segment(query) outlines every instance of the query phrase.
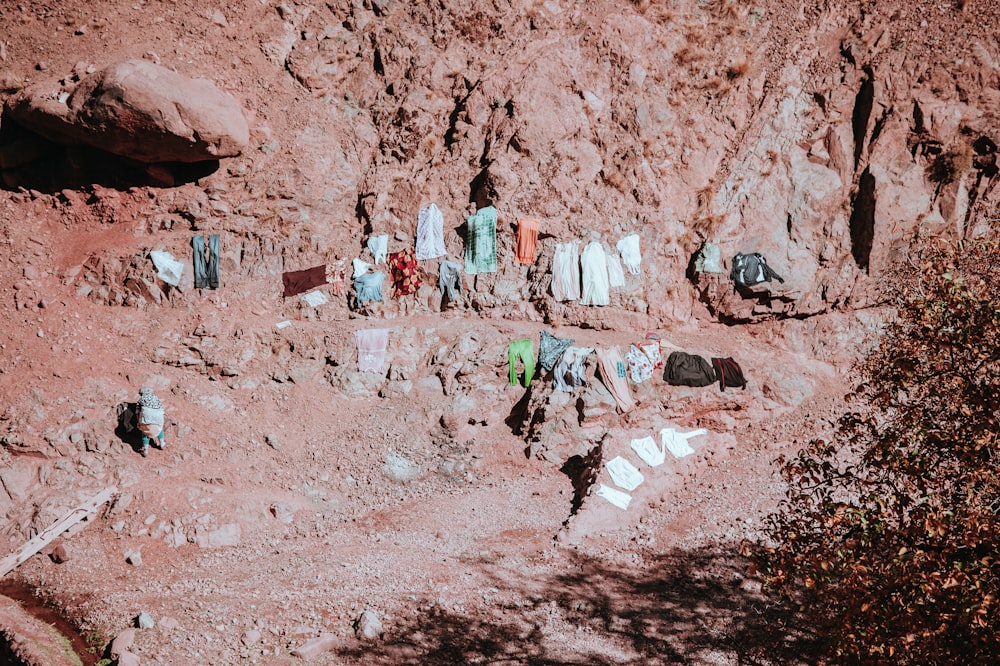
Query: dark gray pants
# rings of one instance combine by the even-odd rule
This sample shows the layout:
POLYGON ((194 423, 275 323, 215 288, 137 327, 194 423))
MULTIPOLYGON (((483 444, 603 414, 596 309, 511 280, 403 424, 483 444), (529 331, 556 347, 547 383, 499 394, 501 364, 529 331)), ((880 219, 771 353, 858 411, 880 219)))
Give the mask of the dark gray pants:
POLYGON ((219 285, 219 262, 220 240, 219 234, 211 234, 209 238, 209 252, 206 258, 203 236, 195 236, 192 240, 194 251, 194 286, 199 289, 204 288, 217 289, 219 285))

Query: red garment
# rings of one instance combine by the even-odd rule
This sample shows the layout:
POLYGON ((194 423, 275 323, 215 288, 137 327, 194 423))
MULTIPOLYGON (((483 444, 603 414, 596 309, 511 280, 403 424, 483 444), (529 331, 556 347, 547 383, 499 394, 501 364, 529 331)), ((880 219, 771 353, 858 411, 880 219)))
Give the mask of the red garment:
POLYGON ((395 296, 400 296, 414 294, 422 284, 418 272, 418 265, 413 247, 401 251, 389 254, 387 258, 387 262, 391 270, 395 296))
POLYGON ((516 257, 519 262, 525 264, 534 264, 536 255, 537 242, 539 227, 539 220, 530 218, 523 218, 518 220, 517 241, 517 246, 516 257))
POLYGON ((306 270, 290 272, 282 273, 283 288, 284 286, 283 297, 289 297, 303 292, 326 283, 326 265, 321 265, 306 270))

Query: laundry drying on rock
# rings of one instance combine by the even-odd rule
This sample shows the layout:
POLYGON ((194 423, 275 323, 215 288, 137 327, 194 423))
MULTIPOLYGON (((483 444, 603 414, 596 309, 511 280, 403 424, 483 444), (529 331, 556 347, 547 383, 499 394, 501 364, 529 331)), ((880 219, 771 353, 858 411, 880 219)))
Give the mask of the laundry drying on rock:
POLYGON ((622 413, 627 413, 636 406, 626 380, 626 363, 622 358, 619 350, 615 347, 604 349, 600 348, 596 350, 602 380, 614 398, 622 413))
POLYGON ((414 294, 422 284, 419 274, 419 268, 413 247, 408 247, 403 250, 389 254, 387 261, 392 274, 393 286, 393 292, 396 297, 414 294))
POLYGON ((604 306, 610 304, 609 289, 609 277, 606 256, 601 243, 594 241, 587 245, 582 254, 580 260, 582 268, 582 296, 580 301, 581 305, 587 305, 604 306))
POLYGON ((357 276, 354 281, 354 285, 356 294, 355 298, 356 306, 360 307, 366 303, 371 302, 383 302, 383 298, 382 287, 385 277, 384 273, 380 272, 367 273, 357 276))
POLYGON ((633 344, 631 345, 626 357, 628 364, 630 376, 633 382, 637 384, 643 383, 652 377, 653 373, 653 364, 645 353, 640 348, 633 344))
POLYGON ((442 306, 456 302, 463 291, 461 274, 462 272, 462 265, 456 262, 445 260, 441 260, 439 267, 439 280, 438 284, 442 297, 442 306))
POLYGON ((358 353, 358 371, 363 372, 386 373, 386 354, 390 329, 384 328, 368 329, 355 331, 355 335, 358 353))
POLYGON ((283 293, 283 297, 290 297, 302 293, 319 286, 324 285, 327 281, 327 269, 326 265, 321 265, 298 271, 291 271, 282 273, 282 281, 284 289, 283 293))
POLYGON ((558 338, 554 336, 547 331, 543 330, 540 334, 539 364, 545 371, 553 371, 557 363, 564 353, 575 341, 569 338, 558 338))
POLYGON ((552 294, 556 301, 572 301, 580 299, 580 280, 579 241, 574 240, 566 243, 557 244, 553 258, 551 285, 552 294))
POLYGON ((635 275, 640 274, 641 261, 640 242, 639 234, 631 234, 621 239, 617 244, 617 248, 621 254, 623 263, 630 274, 635 275))
POLYGON ((527 387, 530 383, 534 375, 535 365, 535 355, 532 341, 529 339, 511 341, 508 347, 509 379, 510 386, 518 385, 517 361, 520 360, 524 368, 523 382, 523 386, 527 387))
POLYGON ((436 204, 432 203, 419 211, 417 223, 415 256, 418 261, 422 261, 437 258, 446 254, 443 232, 443 215, 436 204))
POLYGON ((626 286, 626 280, 625 275, 618 253, 610 250, 605 246, 605 251, 607 264, 610 288, 620 288, 626 286))
POLYGON ((554 388, 559 391, 570 392, 576 388, 587 385, 586 368, 585 363, 590 354, 594 352, 594 348, 586 347, 576 347, 570 346, 564 351, 553 372, 554 388))
POLYGON ((381 234, 369 237, 366 245, 372 256, 374 265, 386 262, 388 254, 388 234, 381 234))
POLYGON ((492 205, 481 209, 475 214, 467 218, 467 233, 465 255, 465 272, 471 274, 497 272, 496 240, 497 211, 492 205))
POLYGON ((540 225, 539 220, 531 218, 522 218, 518 220, 517 235, 517 243, 516 258, 519 263, 526 264, 533 264, 536 258, 538 234, 540 225))
POLYGON ((771 269, 762 255, 758 253, 746 254, 738 253, 733 259, 730 277, 735 283, 737 288, 748 287, 773 280, 784 283, 784 279, 771 269))
POLYGON ((216 290, 220 282, 219 274, 220 234, 211 234, 208 240, 207 253, 204 237, 198 234, 192 238, 193 254, 194 286, 198 289, 206 288, 216 290))
POLYGON ((707 386, 716 382, 716 375, 710 363, 702 356, 679 351, 670 353, 665 363, 663 379, 670 385, 678 386, 701 387, 707 386))
POLYGON ((720 389, 723 391, 728 387, 745 389, 747 382, 740 366, 734 359, 729 357, 725 358, 712 358, 712 366, 716 376, 720 384, 720 389))

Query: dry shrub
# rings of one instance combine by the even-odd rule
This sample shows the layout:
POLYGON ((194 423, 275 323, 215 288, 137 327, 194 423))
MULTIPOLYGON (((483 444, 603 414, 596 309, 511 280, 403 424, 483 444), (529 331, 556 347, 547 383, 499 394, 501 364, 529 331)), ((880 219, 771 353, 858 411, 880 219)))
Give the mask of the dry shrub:
POLYGON ((744 59, 742 59, 729 65, 726 71, 726 77, 731 81, 741 78, 747 74, 750 67, 749 62, 744 59))
POLYGON ((973 148, 965 143, 959 143, 937 156, 930 166, 929 178, 934 182, 945 184, 955 181, 972 168, 973 164, 973 148))

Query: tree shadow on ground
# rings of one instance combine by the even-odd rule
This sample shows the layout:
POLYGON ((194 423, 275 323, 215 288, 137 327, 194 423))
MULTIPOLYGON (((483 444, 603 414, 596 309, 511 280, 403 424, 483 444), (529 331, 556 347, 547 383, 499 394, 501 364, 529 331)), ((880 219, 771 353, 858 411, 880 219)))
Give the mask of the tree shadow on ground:
POLYGON ((642 568, 621 565, 578 554, 571 572, 509 581, 497 574, 492 586, 498 598, 515 599, 478 613, 451 610, 425 601, 411 616, 397 621, 381 642, 343 647, 338 654, 349 663, 445 665, 462 664, 528 664, 544 666, 635 664, 737 664, 750 666, 810 664, 815 639, 786 629, 793 617, 785 610, 769 604, 745 576, 750 564, 731 547, 674 552, 660 556, 642 568))

